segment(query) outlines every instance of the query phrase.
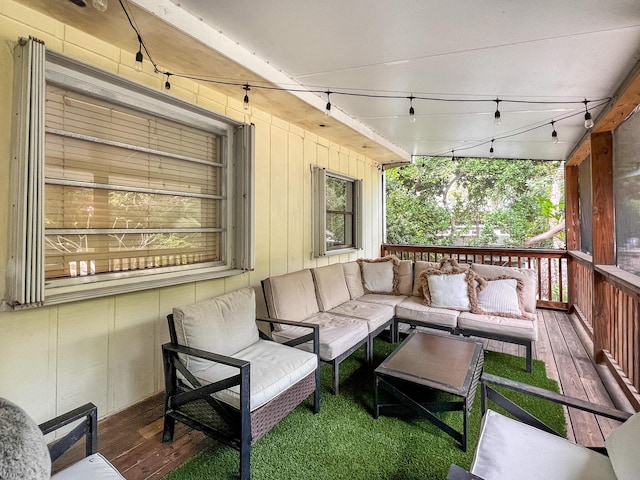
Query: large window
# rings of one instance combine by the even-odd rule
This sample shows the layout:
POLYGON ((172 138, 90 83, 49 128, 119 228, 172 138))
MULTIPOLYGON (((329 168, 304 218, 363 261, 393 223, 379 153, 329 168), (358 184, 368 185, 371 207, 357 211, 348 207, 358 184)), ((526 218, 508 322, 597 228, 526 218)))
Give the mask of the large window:
POLYGON ((361 217, 360 210, 362 203, 361 197, 362 181, 353 178, 328 171, 321 168, 313 167, 314 201, 314 241, 313 252, 315 257, 323 256, 361 248, 361 217))
MULTIPOLYGON (((26 265, 13 267, 24 284, 36 277, 45 284, 39 303, 57 296, 73 299, 165 285, 236 273, 253 268, 252 128, 218 116, 160 92, 154 91, 47 52, 43 85, 34 84, 29 96, 37 101, 40 90, 44 98, 42 115, 31 115, 30 135, 42 134, 42 153, 29 154, 32 165, 18 174, 42 201, 31 202, 27 199, 15 212, 14 222, 24 223, 23 218, 35 215, 40 219, 22 234, 33 245, 26 252, 42 249, 26 265)), ((20 284, 15 284, 13 306, 33 303, 34 298, 20 298, 20 284)))

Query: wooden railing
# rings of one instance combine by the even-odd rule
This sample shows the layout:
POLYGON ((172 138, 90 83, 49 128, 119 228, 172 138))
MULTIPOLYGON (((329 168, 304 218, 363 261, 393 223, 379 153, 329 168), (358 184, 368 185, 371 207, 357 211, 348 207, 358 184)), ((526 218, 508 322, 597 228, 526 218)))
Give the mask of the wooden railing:
POLYGON ((569 252, 569 273, 570 277, 569 282, 571 306, 576 315, 583 325, 585 330, 593 341, 593 327, 591 322, 593 317, 593 290, 594 280, 592 264, 592 256, 579 252, 569 252))
POLYGON ((541 308, 550 308, 567 310, 569 305, 568 300, 567 252, 563 250, 543 249, 527 249, 471 247, 458 247, 382 244, 381 249, 381 255, 395 255, 400 259, 420 260, 436 262, 447 256, 461 263, 477 263, 535 269, 538 275, 538 295, 537 306, 541 308))

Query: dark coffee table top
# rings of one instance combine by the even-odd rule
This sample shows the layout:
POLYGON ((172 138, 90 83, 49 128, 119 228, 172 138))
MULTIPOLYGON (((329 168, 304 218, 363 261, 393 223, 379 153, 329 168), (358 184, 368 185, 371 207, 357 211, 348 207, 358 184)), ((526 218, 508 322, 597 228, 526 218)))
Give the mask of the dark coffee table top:
POLYGON ((457 337, 449 334, 445 335, 427 333, 416 331, 411 334, 382 364, 375 369, 375 373, 390 376, 428 387, 466 397, 472 382, 476 366, 483 350, 481 343, 465 338, 457 337))

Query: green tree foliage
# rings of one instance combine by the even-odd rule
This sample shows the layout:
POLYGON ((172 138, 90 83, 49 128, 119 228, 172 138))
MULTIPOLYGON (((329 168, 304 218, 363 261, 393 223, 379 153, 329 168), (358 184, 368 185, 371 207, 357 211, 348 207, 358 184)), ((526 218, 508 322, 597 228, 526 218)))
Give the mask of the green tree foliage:
MULTIPOLYGON (((563 200, 553 198, 554 188, 561 193, 563 179, 558 174, 561 170, 559 162, 539 162, 527 160, 501 160, 478 158, 467 158, 419 157, 413 165, 387 171, 387 241, 391 243, 443 245, 486 245, 523 246, 526 240, 549 230, 551 226, 561 222, 564 209, 563 200)), ((552 247, 554 242, 550 239, 535 246, 552 247)))

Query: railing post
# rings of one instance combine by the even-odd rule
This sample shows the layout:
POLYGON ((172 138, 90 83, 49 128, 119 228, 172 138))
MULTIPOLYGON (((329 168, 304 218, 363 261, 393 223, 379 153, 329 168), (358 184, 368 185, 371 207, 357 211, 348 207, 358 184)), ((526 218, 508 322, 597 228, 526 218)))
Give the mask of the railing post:
MULTIPOLYGON (((565 216, 566 238, 566 247, 568 251, 577 251, 581 249, 580 229, 579 192, 579 166, 574 165, 565 167, 565 216)), ((568 299, 569 311, 572 310, 577 298, 576 266, 571 256, 567 259, 568 291, 568 299)))
MULTIPOLYGON (((593 265, 615 265, 614 226, 613 169, 613 156, 612 133, 608 131, 593 133, 591 137, 592 218, 593 265)), ((608 330, 611 320, 610 300, 605 280, 601 275, 594 271, 593 317, 592 322, 594 333, 594 359, 600 364, 604 359, 603 350, 610 350, 608 330)))

